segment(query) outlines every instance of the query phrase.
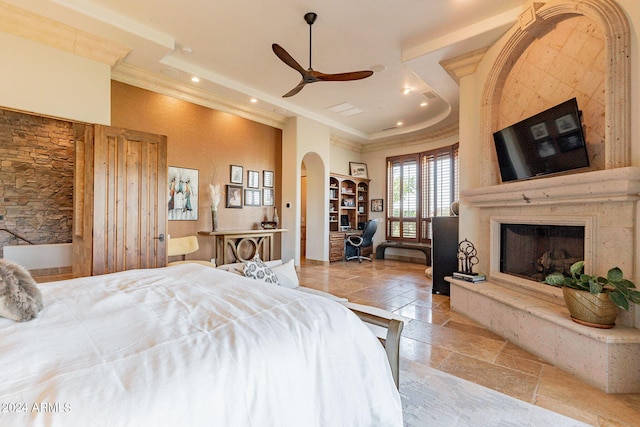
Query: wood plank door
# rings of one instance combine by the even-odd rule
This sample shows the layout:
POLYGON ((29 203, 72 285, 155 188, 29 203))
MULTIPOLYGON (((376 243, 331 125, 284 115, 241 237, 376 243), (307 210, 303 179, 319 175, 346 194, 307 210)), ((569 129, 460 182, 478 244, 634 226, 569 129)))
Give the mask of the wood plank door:
POLYGON ((133 269, 162 267, 166 265, 167 191, 167 144, 165 136, 118 128, 95 125, 93 153, 94 162, 93 179, 93 275, 133 269))

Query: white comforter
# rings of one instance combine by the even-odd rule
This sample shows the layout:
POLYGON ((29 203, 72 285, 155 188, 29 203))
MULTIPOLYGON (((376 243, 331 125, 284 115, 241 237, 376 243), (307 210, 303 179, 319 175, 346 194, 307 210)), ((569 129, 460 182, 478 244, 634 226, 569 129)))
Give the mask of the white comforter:
POLYGON ((46 306, 36 319, 22 324, 0 318, 0 426, 278 426, 347 426, 402 426, 401 404, 384 351, 369 329, 346 308, 328 299, 270 285, 200 265, 187 264, 159 269, 139 270, 40 285, 46 306))

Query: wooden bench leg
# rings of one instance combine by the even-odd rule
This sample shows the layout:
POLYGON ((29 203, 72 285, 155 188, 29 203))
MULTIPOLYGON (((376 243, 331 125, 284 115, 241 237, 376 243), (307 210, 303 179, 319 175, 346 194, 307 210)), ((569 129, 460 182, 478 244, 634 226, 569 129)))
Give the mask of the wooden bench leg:
POLYGON ((384 346, 391 369, 392 374, 396 387, 399 388, 399 364, 400 358, 399 354, 400 348, 400 340, 404 322, 400 320, 386 318, 365 312, 349 307, 363 322, 382 327, 387 329, 387 331, 384 346))

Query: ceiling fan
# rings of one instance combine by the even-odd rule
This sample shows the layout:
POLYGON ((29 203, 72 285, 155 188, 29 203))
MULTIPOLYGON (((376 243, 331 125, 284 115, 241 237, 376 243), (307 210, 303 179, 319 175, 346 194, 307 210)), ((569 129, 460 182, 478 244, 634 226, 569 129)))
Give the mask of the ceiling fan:
POLYGON ((282 96, 289 97, 298 93, 307 83, 311 83, 319 81, 347 81, 363 79, 372 75, 373 71, 368 70, 333 74, 327 74, 313 70, 311 64, 311 28, 317 17, 317 13, 309 12, 304 15, 305 20, 309 26, 309 68, 305 70, 286 50, 276 43, 272 44, 272 48, 275 54, 286 64, 300 73, 303 78, 298 85, 282 96))

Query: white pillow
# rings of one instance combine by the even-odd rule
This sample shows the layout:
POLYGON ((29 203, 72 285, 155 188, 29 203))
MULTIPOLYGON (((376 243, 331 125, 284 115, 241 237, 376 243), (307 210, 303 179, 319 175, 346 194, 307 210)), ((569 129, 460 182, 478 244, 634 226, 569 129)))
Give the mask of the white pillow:
POLYGON ((260 259, 259 255, 256 254, 252 261, 246 261, 244 269, 244 276, 255 279, 263 282, 272 284, 279 285, 279 279, 277 275, 260 259))
POLYGON ((279 280, 279 285, 285 287, 294 289, 299 287, 299 281, 297 276, 293 259, 286 263, 270 268, 275 273, 279 280))

